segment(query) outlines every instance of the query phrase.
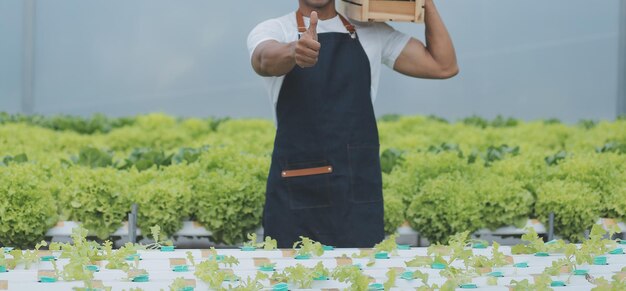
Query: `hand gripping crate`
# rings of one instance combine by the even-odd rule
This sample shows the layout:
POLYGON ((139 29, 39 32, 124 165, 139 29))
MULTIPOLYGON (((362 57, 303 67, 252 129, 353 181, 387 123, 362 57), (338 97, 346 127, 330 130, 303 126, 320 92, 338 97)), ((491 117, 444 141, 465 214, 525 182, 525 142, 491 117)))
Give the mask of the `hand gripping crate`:
POLYGON ((409 22, 424 23, 424 0, 340 0, 340 10, 346 17, 363 22, 369 21, 374 22, 384 22, 388 21, 403 22, 409 22))

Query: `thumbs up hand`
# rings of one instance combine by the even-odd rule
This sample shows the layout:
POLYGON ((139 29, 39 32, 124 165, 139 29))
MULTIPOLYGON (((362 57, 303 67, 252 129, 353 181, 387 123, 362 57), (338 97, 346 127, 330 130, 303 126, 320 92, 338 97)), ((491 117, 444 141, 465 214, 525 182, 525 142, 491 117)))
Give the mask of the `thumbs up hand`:
POLYGON ((321 46, 319 42, 318 42, 317 30, 318 17, 317 12, 313 11, 310 16, 310 25, 308 29, 302 34, 300 38, 296 43, 295 47, 294 54, 295 61, 297 65, 303 68, 312 67, 317 63, 321 46))

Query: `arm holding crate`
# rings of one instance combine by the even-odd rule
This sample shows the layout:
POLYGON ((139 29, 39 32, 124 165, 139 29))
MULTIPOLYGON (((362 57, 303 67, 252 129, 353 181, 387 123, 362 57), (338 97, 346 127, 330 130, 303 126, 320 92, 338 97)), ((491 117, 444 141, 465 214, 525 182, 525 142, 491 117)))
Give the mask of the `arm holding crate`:
POLYGON ((403 74, 413 77, 435 79, 443 79, 450 78, 458 74, 459 70, 457 62, 455 50, 450 36, 437 10, 433 0, 425 0, 424 6, 425 10, 424 20, 426 32, 426 44, 414 38, 410 40, 397 59, 394 65, 394 70, 403 74))

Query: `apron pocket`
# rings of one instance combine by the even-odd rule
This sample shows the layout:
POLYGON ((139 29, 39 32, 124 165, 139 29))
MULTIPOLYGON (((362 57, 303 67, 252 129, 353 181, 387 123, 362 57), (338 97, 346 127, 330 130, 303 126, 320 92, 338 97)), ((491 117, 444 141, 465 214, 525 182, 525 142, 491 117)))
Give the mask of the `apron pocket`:
POLYGON ((315 162, 304 162, 292 164, 287 164, 285 169, 281 170, 281 176, 289 192, 290 205, 291 209, 304 209, 328 207, 331 206, 330 199, 330 174, 333 169, 327 161, 317 161, 315 162))
POLYGON ((382 193, 382 176, 380 164, 379 149, 379 145, 360 145, 358 146, 348 145, 348 156, 350 172, 350 179, 351 187, 350 194, 352 202, 359 203, 367 203, 380 202, 383 200, 382 193))

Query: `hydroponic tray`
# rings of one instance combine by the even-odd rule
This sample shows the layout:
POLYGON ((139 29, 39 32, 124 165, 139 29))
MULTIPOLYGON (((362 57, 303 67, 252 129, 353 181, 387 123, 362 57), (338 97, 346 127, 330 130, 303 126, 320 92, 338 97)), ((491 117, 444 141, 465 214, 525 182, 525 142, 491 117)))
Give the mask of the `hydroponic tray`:
MULTIPOLYGON (((375 264, 368 267, 368 258, 352 258, 353 254, 361 253, 362 249, 337 249, 326 251, 323 255, 304 260, 295 259, 293 250, 266 250, 244 251, 237 249, 217 249, 217 255, 234 256, 239 260, 239 265, 230 268, 234 274, 244 280, 249 277, 254 277, 258 270, 259 262, 271 262, 276 264, 275 268, 279 271, 287 267, 300 264, 311 268, 320 262, 329 269, 346 264, 361 265, 363 273, 371 277, 372 283, 384 283, 387 279, 387 272, 392 268, 400 272, 419 270, 429 275, 429 283, 443 284, 446 280, 437 269, 406 267, 405 263, 418 256, 427 256, 427 248, 412 248, 407 250, 399 250, 388 259, 377 259, 375 264)), ((103 267, 93 275, 97 286, 108 286, 115 290, 138 288, 145 290, 167 290, 175 279, 183 277, 198 290, 209 290, 208 285, 194 276, 194 266, 189 266, 188 272, 175 272, 171 269, 174 261, 186 262, 187 252, 191 252, 197 264, 212 255, 209 250, 176 250, 172 252, 150 251, 139 251, 141 258, 138 267, 147 271, 150 281, 140 283, 128 281, 126 272, 118 270, 108 270, 103 267)), ((481 290, 510 290, 507 286, 512 280, 522 280, 527 279, 532 282, 536 274, 540 273, 554 261, 560 259, 564 255, 553 255, 545 257, 539 257, 532 255, 511 255, 511 248, 503 246, 499 250, 512 258, 512 263, 527 263, 528 267, 520 268, 511 265, 490 270, 500 272, 502 276, 496 279, 497 286, 488 285, 488 276, 473 278, 472 283, 481 290)), ((52 261, 40 261, 27 270, 21 265, 6 273, 0 273, 0 290, 29 290, 46 289, 47 291, 70 290, 74 287, 84 287, 84 282, 68 282, 38 283, 38 272, 53 269, 52 261)), ((608 266, 582 265, 581 269, 586 269, 593 278, 604 278, 610 281, 612 276, 626 266, 626 254, 614 255, 606 254, 608 266)), ((578 276, 565 273, 558 276, 554 276, 552 280, 568 282, 566 286, 554 290, 589 290, 595 287, 585 276, 578 276)), ((312 288, 318 290, 339 289, 348 288, 348 284, 332 280, 313 281, 312 288)), ((406 280, 398 278, 393 290, 402 290, 413 289, 422 285, 420 280, 406 280)), ((490 256, 492 247, 482 249, 473 249, 474 254, 490 256)), ((61 270, 69 259, 59 259, 55 262, 61 270)), ((267 290, 272 290, 272 283, 266 279, 263 283, 267 290)), ((225 283, 222 287, 237 286, 239 282, 225 283)), ((456 262, 451 266, 462 267, 462 263, 456 262)), ((102 260, 98 265, 105 266, 107 262, 102 260)), ((290 286, 288 290, 299 290, 294 286, 290 286)), ((58 256, 58 251, 51 254, 58 256)))

